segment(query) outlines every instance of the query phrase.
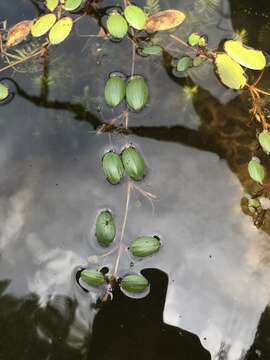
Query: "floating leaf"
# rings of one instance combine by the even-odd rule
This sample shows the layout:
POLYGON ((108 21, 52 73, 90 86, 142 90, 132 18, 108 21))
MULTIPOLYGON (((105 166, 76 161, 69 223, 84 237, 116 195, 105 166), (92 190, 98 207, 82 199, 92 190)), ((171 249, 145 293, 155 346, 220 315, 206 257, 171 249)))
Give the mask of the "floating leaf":
POLYGON ((121 155, 124 167, 127 173, 133 180, 138 181, 142 179, 145 175, 146 171, 146 168, 144 160, 141 154, 133 147, 129 147, 125 149, 124 149, 121 155))
POLYGON ((215 63, 217 68, 217 72, 223 84, 232 89, 236 89, 237 90, 242 88, 246 85, 247 79, 247 78, 243 69, 238 63, 234 61, 231 57, 224 53, 220 53, 216 55, 215 63))
POLYGON ((241 41, 233 40, 229 40, 224 43, 224 48, 226 52, 230 57, 241 65, 250 69, 257 70, 263 70, 266 65, 266 58, 262 51, 252 49, 252 48, 245 47, 241 41))
POLYGON ((144 55, 161 55, 163 51, 163 50, 160 46, 156 45, 151 45, 149 46, 145 46, 147 47, 143 48, 142 53, 144 55))
POLYGON ((123 164, 119 155, 112 151, 110 151, 103 156, 102 163, 103 170, 106 177, 109 182, 113 184, 116 184, 120 182, 124 174, 124 169, 123 164))
POLYGON ((198 44, 200 47, 205 47, 207 42, 207 39, 203 36, 201 36, 198 44))
POLYGON ((270 153, 270 133, 268 131, 264 131, 260 133, 258 139, 261 146, 264 151, 268 154, 270 153))
POLYGON ((248 165, 248 169, 250 177, 255 181, 262 184, 264 180, 265 176, 265 170, 263 166, 260 163, 259 159, 255 158, 252 158, 248 165))
POLYGON ((191 33, 188 38, 188 41, 189 45, 194 46, 198 45, 200 41, 201 37, 202 36, 197 33, 191 33))
POLYGON ((149 17, 147 21, 145 26, 145 30, 149 32, 154 32, 168 30, 172 29, 182 24, 185 19, 185 14, 180 11, 176 10, 170 10, 161 11, 149 17))
POLYGON ((182 71, 186 71, 192 64, 192 59, 190 57, 186 56, 185 56, 181 58, 180 58, 178 62, 177 63, 177 71, 181 72, 182 71))
POLYGON ((8 96, 9 95, 9 91, 8 87, 1 83, 0 84, 0 101, 1 101, 5 100, 8 96))
POLYGON ((115 75, 116 76, 113 76, 106 82, 104 95, 106 103, 110 106, 115 107, 120 104, 123 100, 125 96, 126 92, 126 88, 124 79, 119 76, 115 75))
POLYGON ((138 30, 140 30, 144 29, 146 21, 146 16, 143 10, 137 6, 133 5, 130 5, 125 8, 124 13, 126 19, 129 24, 134 28, 138 30))
POLYGON ((100 286, 104 284, 105 280, 103 274, 99 271, 95 269, 86 269, 82 271, 80 275, 81 280, 87 284, 93 286, 100 286))
POLYGON ((161 245, 159 239, 155 237, 140 237, 131 242, 130 249, 131 253, 135 256, 142 257, 149 256, 159 251, 161 245))
POLYGON ((144 276, 140 275, 126 275, 121 281, 120 286, 125 290, 129 292, 139 293, 144 291, 149 285, 149 283, 148 281, 144 276))
POLYGON ((7 39, 6 46, 9 47, 14 46, 20 43, 25 40, 29 33, 30 33, 33 22, 32 20, 25 20, 23 21, 22 21, 13 26, 9 31, 7 35, 7 39))
POLYGON ((51 13, 51 14, 44 15, 37 19, 37 21, 33 24, 31 28, 31 32, 33 37, 39 37, 47 33, 55 23, 57 18, 56 19, 56 15, 51 13))
POLYGON ((52 12, 57 8, 58 4, 58 0, 46 0, 46 7, 52 12))
POLYGON ((139 76, 133 76, 128 82, 126 90, 126 97, 128 105, 134 110, 137 111, 141 110, 146 104, 148 100, 149 94, 148 88, 147 84, 143 78, 139 76))
POLYGON ((116 38, 121 39, 125 37, 128 31, 128 26, 127 22, 124 17, 119 14, 115 13, 108 17, 107 24, 107 28, 109 32, 112 36, 116 38))
POLYGON ((100 213, 97 218, 96 223, 96 237, 99 243, 104 246, 109 246, 113 241, 115 237, 116 231, 114 220, 112 214, 107 210, 105 210, 100 213))
POLYGON ((73 11, 77 9, 81 6, 83 0, 66 0, 64 4, 64 9, 67 11, 73 11))
POLYGON ((73 22, 71 18, 69 17, 64 17, 57 21, 56 23, 51 29, 49 33, 49 39, 51 43, 51 44, 56 45, 64 41, 69 35, 71 31, 73 26, 73 22))

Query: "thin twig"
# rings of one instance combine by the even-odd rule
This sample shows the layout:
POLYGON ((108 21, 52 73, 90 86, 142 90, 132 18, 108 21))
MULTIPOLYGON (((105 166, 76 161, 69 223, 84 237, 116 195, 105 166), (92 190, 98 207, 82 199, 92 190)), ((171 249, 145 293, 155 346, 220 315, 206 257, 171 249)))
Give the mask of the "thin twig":
POLYGON ((25 58, 9 64, 9 65, 6 66, 0 69, 0 72, 2 72, 10 68, 14 68, 13 67, 22 63, 32 58, 42 54, 44 51, 44 49, 46 45, 43 46, 43 47, 36 52, 35 52, 31 54, 25 58))

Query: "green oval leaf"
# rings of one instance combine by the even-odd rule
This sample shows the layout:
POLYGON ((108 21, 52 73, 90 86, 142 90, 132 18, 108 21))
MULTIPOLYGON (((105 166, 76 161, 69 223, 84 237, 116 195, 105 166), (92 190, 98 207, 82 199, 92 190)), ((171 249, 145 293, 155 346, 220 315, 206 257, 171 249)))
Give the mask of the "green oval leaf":
POLYGON ((64 17, 57 21, 56 23, 51 29, 49 33, 49 39, 51 44, 56 45, 64 41, 69 35, 72 29, 73 25, 73 20, 69 17, 64 17))
POLYGON ((116 38, 121 39, 125 37, 128 31, 128 26, 127 22, 124 17, 119 14, 116 13, 109 16, 107 22, 107 28, 109 32, 112 36, 116 38))
POLYGON ((46 7, 52 12, 55 10, 58 5, 58 0, 46 0, 46 7))
POLYGON ((124 168, 121 159, 119 155, 112 151, 110 151, 103 156, 102 163, 103 170, 106 177, 108 181, 112 184, 118 184, 121 180, 124 174, 124 168))
POLYGON ((138 181, 142 179, 145 176, 146 172, 146 168, 144 160, 142 156, 136 149, 132 147, 127 147, 129 148, 124 149, 122 153, 122 159, 124 167, 127 173, 133 180, 138 181))
POLYGON ((263 166, 261 165, 259 160, 255 158, 254 158, 249 162, 248 167, 248 171, 251 178, 255 181, 261 184, 263 183, 265 176, 265 170, 263 166))
POLYGON ((120 286, 124 289, 129 292, 138 293, 142 292, 149 286, 149 282, 148 281, 144 276, 140 275, 126 275, 121 281, 120 286))
POLYGON ((149 256, 159 251, 161 245, 159 239, 154 237, 140 237, 131 242, 130 249, 131 253, 135 256, 142 257, 149 256))
POLYGON ((9 95, 9 91, 8 87, 1 83, 0 84, 0 101, 1 101, 5 100, 8 96, 9 95))
POLYGON ((95 269, 86 269, 82 271, 80 275, 81 280, 87 284, 93 286, 100 286, 104 284, 105 280, 103 274, 99 271, 95 269))
POLYGON ((264 151, 268 154, 270 153, 270 133, 268 131, 264 131, 260 133, 258 139, 261 146, 264 151))
POLYGON ((142 54, 145 55, 161 55, 163 51, 163 50, 160 46, 156 45, 149 45, 151 46, 147 46, 142 50, 142 54))
POLYGON ((33 37, 39 37, 47 33, 52 27, 55 24, 56 20, 57 19, 55 14, 49 14, 42 16, 36 20, 38 21, 36 21, 32 26, 31 29, 31 33, 33 37))
POLYGON ((180 58, 178 62, 177 63, 177 71, 182 72, 187 70, 192 64, 192 59, 190 57, 186 56, 185 56, 181 58, 180 58))
POLYGON ((143 10, 137 6, 133 5, 130 5, 125 8, 124 13, 126 19, 129 24, 134 28, 138 30, 143 30, 145 26, 146 22, 146 16, 143 10))
POLYGON ((124 79, 119 76, 113 76, 106 82, 104 95, 106 103, 110 106, 115 107, 119 105, 123 100, 125 97, 126 92, 126 88, 124 79))
POLYGON ((238 90, 243 88, 246 84, 247 82, 247 78, 243 69, 238 63, 234 61, 231 57, 224 53, 220 53, 216 55, 215 63, 217 70, 217 72, 223 84, 232 89, 238 90))
POLYGON ((191 33, 188 38, 188 41, 189 45, 194 46, 198 45, 200 41, 201 37, 198 33, 191 33))
POLYGON ((116 229, 113 217, 111 213, 107 210, 106 211, 102 211, 98 216, 96 222, 96 237, 99 243, 104 246, 109 246, 113 241, 115 237, 116 231, 116 229))
POLYGON ((67 11, 73 11, 77 9, 81 6, 82 2, 82 0, 66 0, 64 4, 64 9, 67 11))
POLYGON ((147 83, 146 82, 143 78, 135 76, 136 77, 134 77, 128 81, 128 84, 126 90, 126 96, 127 102, 131 109, 138 111, 142 109, 146 104, 148 100, 149 95, 147 83))
POLYGON ((257 70, 261 70, 265 68, 266 64, 266 58, 262 51, 252 49, 252 48, 245 47, 241 41, 233 40, 229 40, 225 42, 224 47, 225 52, 234 60, 241 65, 250 69, 257 70))

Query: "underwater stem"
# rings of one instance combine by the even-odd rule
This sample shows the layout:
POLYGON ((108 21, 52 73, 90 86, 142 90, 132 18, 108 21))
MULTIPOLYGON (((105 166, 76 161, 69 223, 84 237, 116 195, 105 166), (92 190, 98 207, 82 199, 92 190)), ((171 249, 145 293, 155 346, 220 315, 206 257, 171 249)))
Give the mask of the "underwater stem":
POLYGON ((124 217, 121 232, 120 238, 118 246, 118 252, 114 270, 114 276, 117 277, 117 273, 119 265, 119 263, 123 248, 123 242, 126 224, 127 222, 127 218, 129 206, 131 190, 132 188, 132 184, 130 180, 128 180, 127 189, 126 203, 125 204, 124 217))

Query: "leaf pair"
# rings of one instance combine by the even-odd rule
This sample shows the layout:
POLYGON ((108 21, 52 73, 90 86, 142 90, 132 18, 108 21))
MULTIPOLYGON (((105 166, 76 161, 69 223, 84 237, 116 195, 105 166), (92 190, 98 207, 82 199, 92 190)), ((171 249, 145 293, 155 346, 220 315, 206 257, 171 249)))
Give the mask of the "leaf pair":
POLYGON ((146 173, 146 167, 145 162, 141 154, 134 147, 128 146, 130 147, 125 148, 121 154, 121 157, 116 153, 112 151, 108 152, 103 156, 102 161, 102 167, 105 175, 108 181, 112 184, 118 184, 124 176, 124 172, 126 171, 129 177, 136 181, 140 181, 144 177, 146 173))
POLYGON ((243 88, 247 83, 247 77, 243 68, 244 67, 255 70, 262 70, 266 65, 266 60, 265 56, 262 51, 252 49, 245 46, 240 41, 234 40, 229 40, 225 42, 224 47, 225 53, 219 53, 216 55, 215 62, 217 72, 223 84, 232 89, 238 90, 243 88))
POLYGON ((56 15, 52 13, 42 16, 33 24, 31 28, 31 32, 33 37, 40 37, 44 35, 49 31, 49 40, 51 44, 56 45, 64 41, 69 35, 72 29, 73 25, 73 20, 69 17, 64 17, 57 21, 56 15))
POLYGON ((106 103, 111 107, 115 107, 119 105, 123 101, 125 97, 129 106, 132 110, 139 111, 145 106, 147 102, 149 97, 149 93, 147 84, 145 80, 140 76, 134 76, 128 80, 127 87, 124 80, 121 76, 117 75, 112 75, 106 83, 104 95, 106 103))

